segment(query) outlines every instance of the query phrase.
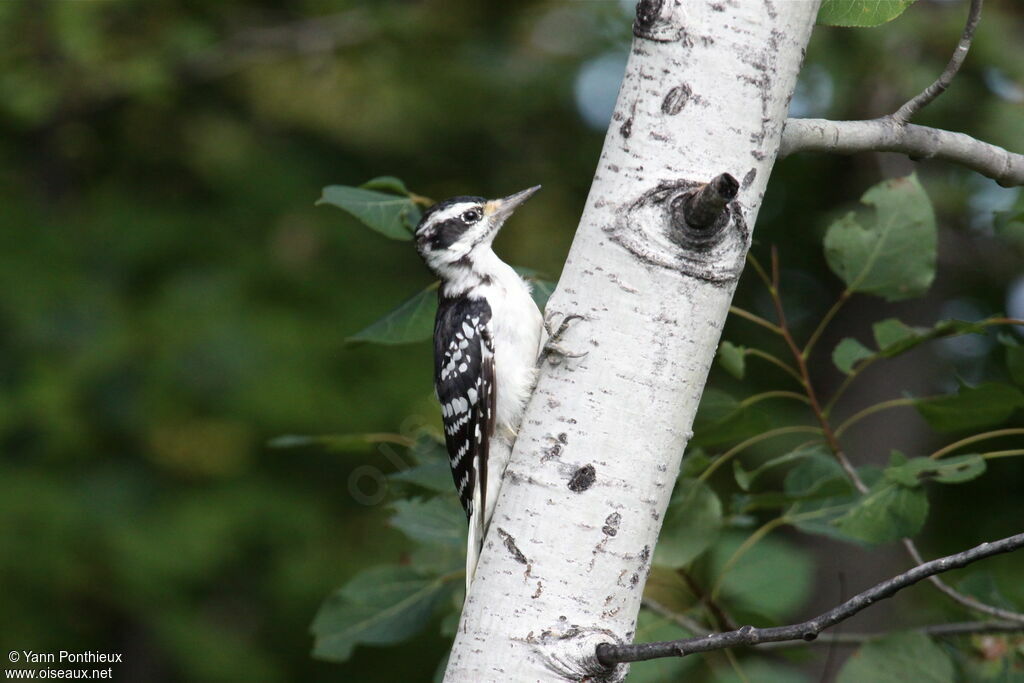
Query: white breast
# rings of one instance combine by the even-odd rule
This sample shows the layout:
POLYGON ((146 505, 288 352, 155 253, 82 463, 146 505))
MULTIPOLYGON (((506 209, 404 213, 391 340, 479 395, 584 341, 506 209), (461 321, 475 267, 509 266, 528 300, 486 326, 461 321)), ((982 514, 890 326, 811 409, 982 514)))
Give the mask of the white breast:
POLYGON ((527 400, 532 391, 536 377, 536 364, 541 342, 542 315, 530 294, 529 287, 512 268, 499 261, 503 267, 492 270, 492 282, 487 286, 485 294, 492 311, 491 324, 494 347, 497 394, 496 422, 498 431, 516 433, 527 400))

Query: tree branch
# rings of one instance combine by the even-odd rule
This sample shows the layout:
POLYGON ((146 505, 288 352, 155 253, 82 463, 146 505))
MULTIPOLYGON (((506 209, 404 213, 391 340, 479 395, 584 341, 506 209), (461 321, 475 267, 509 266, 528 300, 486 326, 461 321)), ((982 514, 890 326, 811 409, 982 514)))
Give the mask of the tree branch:
POLYGON ((779 155, 784 157, 797 152, 814 151, 848 154, 870 151, 885 151, 903 153, 915 160, 937 159, 959 164, 993 179, 1005 187, 1024 185, 1024 156, 976 139, 965 134, 911 124, 900 124, 890 117, 860 121, 834 121, 823 119, 787 119, 779 155))
POLYGON ((747 626, 732 631, 693 638, 653 643, 622 645, 603 643, 597 646, 596 655, 599 662, 608 667, 621 663, 679 656, 759 643, 803 640, 812 641, 824 630, 849 618, 876 602, 891 597, 899 591, 924 579, 950 570, 962 568, 982 559, 1024 548, 1024 533, 982 544, 971 549, 922 564, 862 592, 833 609, 807 621, 791 625, 766 628, 747 626))
POLYGON ((876 119, 861 121, 833 121, 822 119, 787 119, 779 156, 784 157, 796 152, 815 151, 849 154, 867 151, 887 151, 907 154, 912 160, 938 159, 957 163, 991 178, 1006 187, 1024 185, 1024 156, 960 133, 909 124, 911 118, 946 90, 964 62, 971 45, 980 17, 983 0, 971 0, 968 18, 957 47, 940 76, 923 91, 905 103, 893 114, 876 119))
POLYGON ((946 67, 937 80, 916 96, 904 104, 892 115, 892 119, 899 125, 904 125, 918 112, 944 92, 950 84, 962 65, 970 48, 973 39, 974 33, 979 21, 982 8, 983 0, 971 0, 968 18, 959 42, 946 67))
MULTIPOLYGON (((1024 625, 1005 621, 979 621, 929 625, 911 629, 913 631, 931 637, 952 637, 966 635, 975 635, 1005 633, 1018 633, 1024 631, 1024 625)), ((821 634, 814 642, 815 644, 853 646, 860 645, 879 638, 885 637, 889 633, 881 632, 874 633, 849 633, 821 634)), ((807 645, 807 641, 781 641, 773 643, 765 643, 758 649, 778 649, 790 647, 807 645)))

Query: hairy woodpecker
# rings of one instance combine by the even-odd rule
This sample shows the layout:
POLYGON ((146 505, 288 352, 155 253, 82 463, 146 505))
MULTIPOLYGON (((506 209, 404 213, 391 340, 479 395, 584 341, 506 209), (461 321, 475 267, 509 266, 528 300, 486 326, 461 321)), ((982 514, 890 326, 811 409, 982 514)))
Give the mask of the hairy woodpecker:
POLYGON ((530 286, 492 251, 492 243, 500 228, 514 210, 541 188, 537 186, 500 199, 460 196, 440 202, 425 211, 415 231, 415 246, 431 271, 441 279, 434 333, 435 388, 441 405, 447 449, 454 481, 469 522, 466 571, 467 593, 476 568, 477 560, 525 405, 533 387, 544 328, 541 313, 530 295, 530 286))

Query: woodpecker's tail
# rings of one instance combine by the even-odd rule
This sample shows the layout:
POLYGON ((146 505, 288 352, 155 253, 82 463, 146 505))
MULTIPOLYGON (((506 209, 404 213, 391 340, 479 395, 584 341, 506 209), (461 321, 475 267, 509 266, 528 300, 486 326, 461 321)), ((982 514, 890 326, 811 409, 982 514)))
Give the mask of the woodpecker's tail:
POLYGON ((467 544, 466 577, 467 595, 476 570, 485 535, 493 516, 498 493, 510 458, 514 436, 497 436, 490 441, 485 465, 488 469, 486 476, 486 500, 480 486, 475 487, 472 504, 474 513, 470 516, 467 544))
POLYGON ((485 512, 481 496, 480 487, 476 487, 474 494, 473 506, 474 514, 470 517, 467 541, 466 570, 466 595, 468 596, 471 584, 474 577, 482 546, 485 528, 485 512))

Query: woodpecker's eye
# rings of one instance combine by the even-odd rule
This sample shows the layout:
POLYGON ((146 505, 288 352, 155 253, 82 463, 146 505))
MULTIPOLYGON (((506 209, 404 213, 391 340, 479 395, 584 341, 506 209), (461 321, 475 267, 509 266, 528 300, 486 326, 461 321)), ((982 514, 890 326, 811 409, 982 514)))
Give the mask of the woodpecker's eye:
POLYGON ((463 213, 461 217, 465 223, 470 224, 477 222, 481 219, 482 215, 480 211, 476 209, 472 209, 463 213))

